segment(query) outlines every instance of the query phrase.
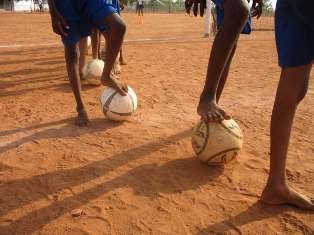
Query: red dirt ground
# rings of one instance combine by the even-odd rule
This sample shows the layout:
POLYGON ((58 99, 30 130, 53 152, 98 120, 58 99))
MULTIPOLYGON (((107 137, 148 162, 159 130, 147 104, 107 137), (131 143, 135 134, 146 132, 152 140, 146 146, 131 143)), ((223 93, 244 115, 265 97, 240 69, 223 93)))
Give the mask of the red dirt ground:
MULTIPOLYGON (((245 135, 244 149, 238 160, 223 169, 206 166, 195 157, 190 144, 191 129, 199 118, 195 111, 199 94, 203 84, 212 40, 202 38, 203 20, 178 15, 156 14, 145 15, 145 25, 138 25, 135 14, 124 14, 128 29, 124 48, 128 65, 123 67, 122 76, 136 91, 139 99, 139 109, 131 121, 121 124, 112 123, 104 118, 99 107, 98 98, 102 88, 84 87, 84 98, 91 120, 91 127, 81 128, 74 125, 75 105, 66 74, 62 48, 57 36, 51 33, 49 14, 4 14, 0 15, 0 217, 0 235, 17 234, 148 234, 314 234, 314 215, 288 207, 271 207, 260 204, 258 200, 268 175, 270 115, 280 71, 277 65, 273 31, 258 31, 249 36, 241 36, 227 86, 223 95, 222 104, 240 125, 245 135), (77 218, 70 215, 78 209, 84 213, 77 218)), ((298 110, 290 146, 287 175, 292 185, 314 197, 314 137, 313 124, 314 89, 311 83, 308 95, 298 110)))

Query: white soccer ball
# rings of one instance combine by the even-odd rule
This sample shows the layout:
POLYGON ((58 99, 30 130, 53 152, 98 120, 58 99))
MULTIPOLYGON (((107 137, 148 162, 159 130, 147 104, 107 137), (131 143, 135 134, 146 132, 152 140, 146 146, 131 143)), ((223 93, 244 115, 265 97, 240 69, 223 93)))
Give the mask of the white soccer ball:
POLYGON ((107 118, 112 120, 119 121, 123 121, 129 119, 133 114, 137 108, 137 97, 135 93, 131 87, 128 87, 128 92, 126 96, 123 96, 119 94, 116 90, 112 88, 108 88, 103 91, 100 98, 101 107, 103 112, 107 118))
POLYGON ((222 165, 234 160, 241 150, 243 142, 243 135, 241 130, 237 123, 232 119, 228 120, 225 120, 221 122, 213 122, 205 123, 204 121, 200 121, 196 126, 193 131, 192 140, 192 146, 197 156, 201 161, 205 162, 210 165, 222 165))
POLYGON ((104 61, 97 59, 93 59, 93 60, 86 64, 85 65, 83 68, 83 79, 87 81, 88 84, 93 85, 100 85, 101 83, 101 78, 105 64, 104 61))

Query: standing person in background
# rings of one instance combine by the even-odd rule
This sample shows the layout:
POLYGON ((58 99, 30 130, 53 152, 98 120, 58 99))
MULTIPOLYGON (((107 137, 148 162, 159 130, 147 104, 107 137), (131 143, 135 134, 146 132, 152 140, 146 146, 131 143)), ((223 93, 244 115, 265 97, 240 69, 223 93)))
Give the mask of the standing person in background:
POLYGON ((43 0, 38 0, 39 10, 41 12, 45 11, 44 10, 43 8, 44 8, 43 4, 43 0))
POLYGON ((138 14, 139 8, 139 4, 137 0, 136 2, 136 14, 138 14))
POLYGON ((205 28, 204 37, 207 38, 210 36, 211 30, 211 0, 206 0, 206 4, 205 17, 205 28))
POLYGON ((138 8, 139 24, 143 24, 144 23, 143 20, 143 15, 144 5, 144 1, 142 0, 137 0, 138 8))
POLYGON ((214 4, 212 4, 211 9, 212 22, 211 25, 211 33, 214 37, 217 33, 217 14, 216 5, 214 4))

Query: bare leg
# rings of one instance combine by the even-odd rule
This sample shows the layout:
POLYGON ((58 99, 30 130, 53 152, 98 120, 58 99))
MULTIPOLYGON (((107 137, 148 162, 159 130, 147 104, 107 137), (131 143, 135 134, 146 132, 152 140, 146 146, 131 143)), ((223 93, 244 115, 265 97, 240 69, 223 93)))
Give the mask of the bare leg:
POLYGON ((98 29, 94 29, 92 34, 91 36, 92 52, 92 58, 95 59, 99 59, 100 57, 99 58, 100 42, 100 36, 99 31, 98 29))
POLYGON ((79 74, 81 81, 83 78, 83 68, 86 63, 86 56, 88 48, 87 43, 87 37, 82 39, 81 39, 79 43, 79 74))
POLYGON ((141 6, 138 11, 139 19, 139 24, 143 24, 143 10, 141 6))
POLYGON ((98 44, 98 49, 97 51, 98 55, 98 59, 101 59, 100 55, 101 41, 101 34, 99 30, 98 31, 98 39, 99 37, 98 44))
POLYGON ((119 52, 120 56, 119 59, 120 65, 127 65, 127 62, 124 60, 123 53, 122 47, 123 48, 121 45, 120 54, 119 52))
POLYGON ((216 98, 217 104, 218 104, 223 90, 228 76, 229 74, 230 66, 236 50, 236 46, 235 45, 231 54, 224 70, 222 74, 218 85, 216 98))
POLYGON ((249 12, 248 4, 246 0, 224 0, 224 17, 222 25, 215 38, 212 48, 209 61, 205 85, 199 101, 198 109, 197 111, 204 121, 218 121, 231 118, 219 107, 218 107, 216 98, 219 82, 226 67, 229 61, 237 42, 238 37, 244 26, 247 20, 249 12))
POLYGON ((107 33, 103 33, 103 35, 106 39, 106 51, 105 58, 106 64, 102 76, 102 84, 106 86, 110 86, 118 90, 121 95, 126 95, 127 89, 127 85, 122 82, 113 76, 111 73, 112 70, 119 52, 121 48, 124 36, 126 30, 126 26, 124 22, 121 17, 117 14, 113 14, 104 18, 104 22, 108 27, 107 33))
POLYGON ((80 126, 87 125, 89 121, 88 118, 87 114, 85 110, 81 95, 81 83, 79 77, 79 58, 78 46, 75 44, 71 45, 67 45, 65 48, 65 55, 67 70, 69 78, 75 98, 76 99, 78 116, 77 123, 80 126))
POLYGON ((141 10, 141 24, 145 23, 144 22, 143 7, 141 10))
POLYGON ((268 181, 260 200, 269 204, 289 204, 302 209, 314 210, 314 201, 302 194, 297 192, 288 186, 286 180, 286 163, 289 140, 294 117, 298 104, 304 97, 307 91, 310 71, 311 69, 311 65, 307 65, 298 67, 285 69, 282 70, 272 115, 271 126, 271 143, 270 166, 270 171, 268 181))

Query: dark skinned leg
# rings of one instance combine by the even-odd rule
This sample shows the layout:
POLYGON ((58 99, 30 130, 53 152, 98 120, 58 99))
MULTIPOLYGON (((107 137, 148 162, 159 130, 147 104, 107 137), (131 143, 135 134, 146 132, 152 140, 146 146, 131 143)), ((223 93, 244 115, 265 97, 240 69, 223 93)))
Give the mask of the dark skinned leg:
POLYGON ((105 58, 106 64, 102 76, 102 83, 103 85, 112 87, 118 91, 122 95, 126 95, 127 91, 127 85, 116 78, 114 76, 111 72, 115 63, 116 59, 121 48, 124 36, 126 30, 126 26, 124 22, 121 17, 117 14, 113 14, 103 19, 104 23, 109 27, 103 34, 106 40, 106 51, 105 58))
POLYGON ((269 178, 261 197, 261 201, 271 205, 288 204, 295 206, 301 209, 314 210, 314 201, 302 194, 289 187, 286 181, 286 164, 289 141, 294 117, 298 105, 307 93, 311 65, 306 65, 297 67, 285 69, 282 70, 273 110, 271 124, 271 143, 270 166, 269 178))
POLYGON ((236 50, 236 46, 235 46, 230 56, 225 68, 221 77, 218 85, 216 98, 217 104, 218 104, 223 90, 228 76, 229 74, 230 66, 236 50))
POLYGON ((119 59, 120 65, 127 65, 127 62, 124 60, 123 53, 122 45, 120 51, 119 55, 120 55, 119 59))
POLYGON ((98 31, 98 39, 99 37, 98 44, 98 52, 97 50, 98 55, 98 59, 101 59, 100 55, 101 41, 101 34, 99 30, 98 31))
POLYGON ((77 123, 79 126, 83 126, 88 124, 89 120, 87 114, 85 110, 83 101, 81 95, 81 84, 79 76, 79 56, 78 45, 76 44, 72 44, 74 45, 69 45, 65 46, 65 53, 66 65, 69 78, 72 88, 77 105, 77 113, 78 111, 77 123))
POLYGON ((217 104, 217 91, 221 77, 224 72, 228 62, 231 63, 229 60, 236 45, 239 36, 248 18, 249 11, 247 0, 224 0, 224 18, 221 27, 216 36, 213 44, 208 65, 206 81, 200 100, 198 107, 198 114, 206 121, 219 121, 230 118, 217 104))
POLYGON ((79 75, 81 80, 83 80, 83 68, 86 63, 86 56, 88 49, 87 41, 87 37, 82 39, 81 39, 79 43, 79 75))
POLYGON ((92 52, 92 58, 95 59, 99 59, 99 41, 100 43, 99 31, 98 29, 94 29, 92 34, 91 36, 92 52))

